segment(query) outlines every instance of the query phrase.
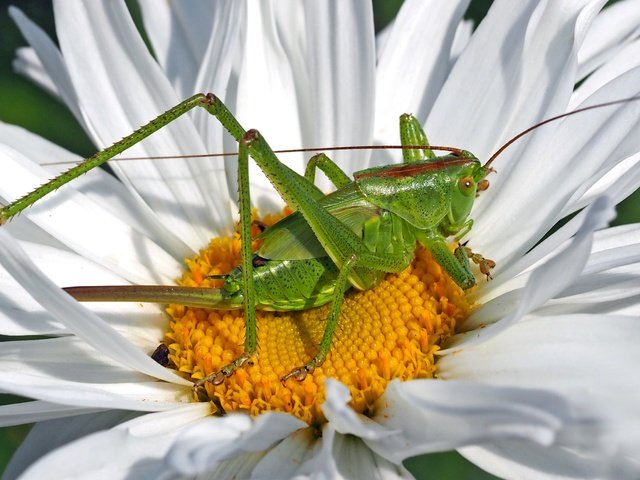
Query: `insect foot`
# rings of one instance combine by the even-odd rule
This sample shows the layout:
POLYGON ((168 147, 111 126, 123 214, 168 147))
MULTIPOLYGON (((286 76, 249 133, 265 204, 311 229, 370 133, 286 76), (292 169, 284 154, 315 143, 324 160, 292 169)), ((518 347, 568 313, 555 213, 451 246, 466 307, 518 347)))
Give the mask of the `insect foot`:
POLYGON ((496 267, 496 262, 490 259, 488 259, 479 254, 473 252, 470 248, 465 246, 464 248, 470 260, 479 266, 481 273, 485 275, 487 280, 488 281, 492 279, 491 270, 496 267))
POLYGON ((194 383, 194 390, 197 392, 204 388, 205 383, 210 383, 216 386, 221 384, 228 378, 234 374, 234 372, 246 364, 252 364, 250 354, 245 353, 232 362, 228 364, 218 371, 207 376, 194 383))
POLYGON ((281 378, 281 383, 286 383, 286 381, 292 378, 299 382, 304 381, 308 374, 313 373, 314 369, 319 365, 322 364, 326 355, 320 353, 305 365, 293 369, 287 374, 281 378))
POLYGON ((306 366, 302 366, 304 367, 299 367, 294 369, 286 375, 282 377, 281 382, 284 384, 288 380, 292 378, 301 383, 307 376, 307 374, 312 373, 313 369, 306 366))

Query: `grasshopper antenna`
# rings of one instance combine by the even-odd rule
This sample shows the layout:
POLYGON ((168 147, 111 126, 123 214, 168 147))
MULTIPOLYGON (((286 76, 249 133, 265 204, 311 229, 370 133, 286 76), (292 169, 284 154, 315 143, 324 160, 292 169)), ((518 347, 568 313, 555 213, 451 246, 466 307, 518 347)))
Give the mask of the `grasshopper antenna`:
POLYGON ((640 100, 640 95, 593 105, 573 110, 544 120, 522 131, 510 139, 497 150, 482 167, 489 168, 492 162, 510 146, 518 140, 532 131, 547 124, 563 118, 587 111, 629 102, 633 101, 640 100))
MULTIPOLYGON (((409 150, 424 149, 425 145, 404 145, 394 144, 392 145, 358 145, 342 146, 320 147, 311 147, 288 149, 281 149, 273 150, 275 154, 304 153, 316 153, 330 151, 382 150, 409 150)), ((238 157, 238 152, 222 152, 220 153, 188 154, 178 155, 152 156, 130 157, 125 157, 117 156, 110 160, 111 161, 163 160, 194 158, 238 157)), ((449 152, 458 156, 465 156, 466 152, 459 148, 447 146, 429 145, 428 148, 432 150, 449 152)), ((48 166, 55 165, 71 164, 76 163, 71 161, 63 161, 59 162, 50 162, 43 164, 48 166)))

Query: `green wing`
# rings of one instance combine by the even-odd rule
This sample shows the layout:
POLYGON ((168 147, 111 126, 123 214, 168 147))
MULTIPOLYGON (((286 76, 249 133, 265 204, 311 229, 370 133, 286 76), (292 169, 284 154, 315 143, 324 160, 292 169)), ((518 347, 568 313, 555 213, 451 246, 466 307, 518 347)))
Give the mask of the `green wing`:
MULTIPOLYGON (((259 238, 263 239, 263 244, 257 254, 265 259, 284 260, 298 260, 324 257, 328 256, 301 213, 294 212, 262 233, 259 238)), ((364 223, 378 214, 379 208, 366 201, 353 183, 322 198, 319 203, 328 211, 343 223, 352 229, 356 235, 361 236, 364 223)))

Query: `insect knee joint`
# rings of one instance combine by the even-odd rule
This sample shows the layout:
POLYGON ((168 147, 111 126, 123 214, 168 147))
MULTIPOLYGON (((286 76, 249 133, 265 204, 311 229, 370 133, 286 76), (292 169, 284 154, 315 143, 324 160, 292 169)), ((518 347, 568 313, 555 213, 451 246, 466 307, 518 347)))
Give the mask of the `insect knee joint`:
POLYGON ((247 146, 249 146, 260 138, 260 134, 258 130, 254 129, 249 129, 244 135, 241 141, 241 142, 247 146))
POLYGON ((215 103, 219 103, 220 101, 217 96, 210 92, 203 94, 204 95, 201 101, 205 105, 212 105, 215 103))

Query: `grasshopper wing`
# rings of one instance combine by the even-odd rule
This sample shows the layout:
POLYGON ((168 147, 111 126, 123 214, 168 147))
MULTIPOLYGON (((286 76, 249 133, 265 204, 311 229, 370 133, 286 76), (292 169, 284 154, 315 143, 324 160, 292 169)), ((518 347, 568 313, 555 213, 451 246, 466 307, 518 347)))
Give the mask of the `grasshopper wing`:
MULTIPOLYGON (((264 241, 258 252, 259 256, 267 259, 282 260, 298 260, 324 257, 328 255, 303 217, 299 212, 294 212, 263 232, 259 237, 264 241)), ((379 209, 364 199, 353 183, 322 198, 319 203, 335 217, 353 230, 356 235, 361 236, 365 222, 378 214, 379 209)))

